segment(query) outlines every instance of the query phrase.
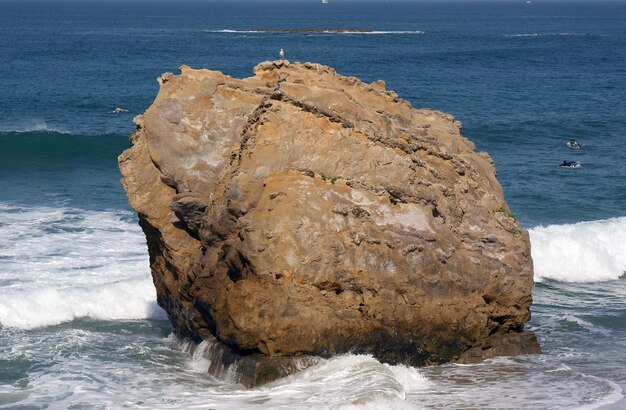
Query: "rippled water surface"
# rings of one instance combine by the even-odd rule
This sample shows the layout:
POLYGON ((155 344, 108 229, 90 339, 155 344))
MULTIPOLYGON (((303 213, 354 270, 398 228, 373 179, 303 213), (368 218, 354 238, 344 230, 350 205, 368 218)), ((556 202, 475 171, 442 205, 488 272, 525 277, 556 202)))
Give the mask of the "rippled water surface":
POLYGON ((0 103, 0 403, 0 408, 353 408, 623 408, 626 383, 626 206, 624 132, 626 125, 626 5, 622 2, 399 2, 391 3, 330 0, 326 7, 317 2, 159 2, 146 0, 122 2, 0 1, 0 76, 4 83, 0 103), (514 216, 530 231, 535 270, 533 317, 528 327, 537 334, 545 353, 539 356, 495 359, 475 366, 448 365, 421 369, 385 365, 368 356, 345 355, 322 361, 307 370, 266 386, 248 390, 232 382, 232 374, 208 376, 206 359, 170 334, 169 323, 155 301, 145 242, 119 182, 116 157, 127 145, 133 117, 146 109, 157 94, 156 77, 183 64, 221 70, 232 76, 250 76, 256 63, 275 58, 282 47, 290 60, 321 62, 365 81, 381 80, 416 107, 430 107, 454 114, 464 125, 463 134, 492 156, 514 216), (563 160, 580 162, 576 170, 557 167, 563 160), (564 144, 573 137, 585 145, 574 151, 564 144), (116 105, 129 109, 129 114, 108 114, 116 105))

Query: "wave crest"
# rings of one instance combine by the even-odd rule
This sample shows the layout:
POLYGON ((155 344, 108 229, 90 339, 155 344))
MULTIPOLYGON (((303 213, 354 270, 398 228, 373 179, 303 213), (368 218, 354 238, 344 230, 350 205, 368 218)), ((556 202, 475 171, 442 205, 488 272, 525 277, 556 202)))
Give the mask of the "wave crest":
POLYGON ((145 239, 132 214, 127 211, 91 211, 72 208, 24 207, 0 203, 0 325, 25 329, 53 325, 87 316, 100 319, 138 319, 162 317, 162 312, 156 303, 156 293, 150 277, 145 239))
POLYGON ((626 217, 595 221, 572 224, 542 226, 529 229, 535 272, 535 281, 540 282, 545 279, 550 279, 565 282, 593 282, 615 280, 619 279, 626 271, 626 217))
POLYGON ((2 302, 0 302, 0 323, 5 326, 27 329, 58 324, 83 317, 88 317, 105 320, 152 319, 165 319, 165 314, 156 302, 156 294, 153 284, 148 278, 144 280, 132 280, 109 284, 102 286, 74 287, 63 289, 48 286, 43 288, 7 291, 2 292, 2 302))

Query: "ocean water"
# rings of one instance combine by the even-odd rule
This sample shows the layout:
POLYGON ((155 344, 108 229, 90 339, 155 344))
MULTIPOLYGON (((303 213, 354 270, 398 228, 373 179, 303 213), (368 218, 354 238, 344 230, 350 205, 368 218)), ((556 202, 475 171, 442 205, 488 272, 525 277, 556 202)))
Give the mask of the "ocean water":
POLYGON ((355 409, 542 408, 626 408, 626 150, 626 2, 513 1, 471 2, 369 2, 332 0, 325 7, 318 1, 72 1, 0 1, 0 286, 0 409, 79 408, 355 409), (530 232, 535 269, 533 316, 527 327, 537 333, 544 352, 537 356, 494 359, 478 365, 448 365, 419 369, 383 364, 368 356, 340 355, 270 385, 249 389, 233 383, 233 374, 208 375, 204 344, 192 355, 187 343, 174 337, 163 311, 156 305, 145 240, 120 184, 116 156, 127 147, 133 116, 146 110, 158 91, 156 77, 183 64, 220 70, 232 76, 250 76, 255 63, 275 58, 282 47, 290 60, 320 62, 367 81, 380 79, 416 107, 430 107, 451 113, 464 124, 463 134, 492 156, 512 212, 530 232), (582 150, 571 150, 564 144, 573 137, 585 144, 582 150), (564 159, 581 163, 579 169, 558 168, 564 159), (108 114, 116 105, 129 109, 129 114, 108 114), (280 32, 284 29, 316 29, 315 33, 280 32))

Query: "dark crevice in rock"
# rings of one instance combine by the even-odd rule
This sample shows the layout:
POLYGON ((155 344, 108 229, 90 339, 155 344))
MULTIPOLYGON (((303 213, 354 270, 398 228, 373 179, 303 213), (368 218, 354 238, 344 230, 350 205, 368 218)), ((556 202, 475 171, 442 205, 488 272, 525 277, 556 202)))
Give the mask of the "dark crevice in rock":
POLYGON ((227 274, 232 281, 236 283, 238 281, 254 275, 254 269, 251 263, 239 250, 227 246, 223 249, 225 254, 224 261, 228 267, 228 270, 227 274))
POLYGON ((195 197, 184 194, 175 196, 172 203, 170 204, 170 208, 174 213, 178 219, 179 223, 174 222, 174 225, 186 230, 191 236, 198 240, 200 240, 199 232, 202 227, 205 213, 208 205, 208 198, 195 197))
POLYGON ((162 243, 160 230, 149 223, 147 216, 138 213, 139 220, 139 224, 143 231, 146 236, 148 247, 149 256, 151 266, 155 261, 157 256, 161 255, 162 248, 161 243, 162 243))
POLYGON ((340 124, 345 128, 352 128, 355 126, 348 121, 334 114, 320 108, 312 104, 296 100, 289 97, 284 93, 280 91, 274 91, 270 96, 271 99, 288 103, 303 110, 316 116, 326 118, 332 122, 340 124))
POLYGON ((240 145, 237 157, 239 163, 241 162, 243 153, 248 145, 248 141, 254 138, 256 134, 256 130, 255 129, 263 115, 266 113, 268 108, 271 107, 271 103, 269 101, 269 96, 264 99, 248 118, 246 125, 243 128, 242 133, 240 139, 240 145))

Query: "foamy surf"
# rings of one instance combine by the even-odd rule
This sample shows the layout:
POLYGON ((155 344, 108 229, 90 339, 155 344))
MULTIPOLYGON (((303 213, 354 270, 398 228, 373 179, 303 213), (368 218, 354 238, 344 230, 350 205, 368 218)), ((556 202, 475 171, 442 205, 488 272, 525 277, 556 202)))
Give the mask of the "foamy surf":
POLYGON ((12 343, 0 356, 14 362, 36 360, 42 364, 29 371, 31 375, 23 385, 0 384, 0 396, 12 407, 44 407, 52 403, 55 408, 92 407, 95 402, 107 408, 168 408, 240 410, 244 409, 360 409, 477 408, 578 408, 581 404, 593 408, 619 400, 622 396, 620 386, 603 379, 587 375, 542 356, 515 359, 499 358, 481 364, 464 366, 448 365, 417 369, 403 366, 390 366, 364 355, 342 355, 322 360, 316 365, 270 384, 249 389, 229 382, 228 378, 215 378, 205 373, 206 364, 201 354, 186 355, 184 345, 174 337, 164 339, 155 331, 144 332, 139 324, 126 324, 122 327, 103 327, 99 322, 84 323, 84 328, 67 328, 62 333, 52 328, 42 328, 37 333, 18 331, 0 333, 4 337, 11 336, 12 343))
POLYGON ((162 311, 156 304, 156 293, 150 277, 145 238, 130 212, 89 211, 69 208, 39 207, 23 207, 0 204, 0 270, 3 274, 0 280, 0 325, 24 329, 57 324, 82 317, 116 320, 163 317, 162 311))
POLYGON ((604 220, 561 225, 553 225, 536 227, 529 230, 535 271, 535 281, 539 282, 545 279, 550 279, 565 282, 593 282, 615 280, 620 278, 626 271, 626 217, 604 220))
POLYGON ((584 403, 591 408, 597 408, 602 405, 615 402, 621 398, 622 394, 621 388, 611 381, 583 373, 562 364, 547 356, 539 355, 513 358, 502 357, 491 359, 479 364, 467 365, 447 365, 424 368, 422 371, 431 383, 429 390, 413 394, 406 399, 420 404, 425 408, 509 408, 513 409, 524 408, 577 408, 584 403))
POLYGON ((15 327, 25 329, 58 324, 83 317, 88 317, 107 320, 158 318, 166 318, 156 303, 156 296, 153 284, 147 280, 136 280, 109 284, 102 286, 87 288, 76 287, 59 289, 52 287, 47 287, 36 289, 24 289, 15 291, 7 290, 0 291, 0 323, 4 326, 15 327))
MULTIPOLYGON (((517 358, 497 358, 475 365, 449 365, 428 367, 419 369, 407 366, 382 364, 371 356, 344 354, 328 359, 320 359, 318 364, 267 385, 246 390, 231 384, 234 378, 222 374, 215 380, 223 386, 215 391, 209 400, 199 405, 191 395, 186 405, 192 408, 205 406, 218 409, 261 408, 315 409, 319 408, 366 409, 467 408, 501 408, 504 402, 507 408, 531 407, 536 408, 575 408, 582 403, 589 408, 595 408, 618 401, 623 397, 620 387, 611 381, 586 374, 545 356, 532 356, 517 358), (573 385, 576 391, 569 391, 573 385)), ((213 345, 203 342, 189 358, 186 366, 193 373, 206 371, 208 367, 207 356, 213 345)), ((176 338, 170 336, 170 343, 184 351, 188 351, 188 345, 179 343, 176 338)))
MULTIPOLYGON (((345 354, 328 359, 320 359, 319 363, 289 376, 269 384, 250 389, 233 391, 227 388, 207 406, 222 409, 236 409, 262 403, 262 408, 288 408, 292 409, 305 408, 325 408, 356 409, 385 408, 414 409, 416 404, 405 401, 407 394, 420 391, 427 391, 430 385, 428 379, 422 375, 419 369, 400 365, 394 366, 383 364, 370 356, 345 354)), ((195 351, 189 362, 189 367, 194 371, 201 371, 208 368, 206 356, 212 344, 203 342, 195 351)), ((218 377, 221 383, 231 383, 233 378, 226 375, 218 377)), ((182 346, 183 351, 187 350, 187 345, 182 346)))

